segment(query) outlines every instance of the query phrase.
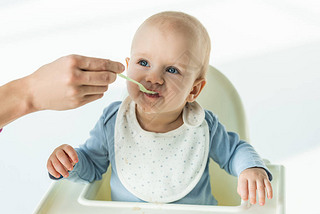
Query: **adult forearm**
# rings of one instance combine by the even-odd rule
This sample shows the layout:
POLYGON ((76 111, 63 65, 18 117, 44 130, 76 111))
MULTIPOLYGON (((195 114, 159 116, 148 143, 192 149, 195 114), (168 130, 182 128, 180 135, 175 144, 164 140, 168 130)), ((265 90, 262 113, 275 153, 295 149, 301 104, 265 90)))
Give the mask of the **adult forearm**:
POLYGON ((12 81, 0 87, 0 128, 1 128, 18 118, 23 116, 34 111, 30 100, 29 88, 25 77, 17 80, 12 81))

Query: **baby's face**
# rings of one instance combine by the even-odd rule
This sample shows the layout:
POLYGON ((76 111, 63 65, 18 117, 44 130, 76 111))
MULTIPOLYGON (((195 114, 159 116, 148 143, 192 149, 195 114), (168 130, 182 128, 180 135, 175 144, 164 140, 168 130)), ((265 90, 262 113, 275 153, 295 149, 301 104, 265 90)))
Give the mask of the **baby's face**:
POLYGON ((201 66, 197 59, 202 56, 196 43, 190 40, 182 30, 178 31, 166 29, 161 29, 157 26, 152 26, 151 24, 147 24, 138 30, 132 44, 131 55, 127 72, 128 76, 144 85, 149 90, 157 92, 155 95, 148 94, 141 92, 136 84, 127 81, 128 91, 130 96, 137 104, 138 108, 147 113, 173 112, 182 110, 187 101, 192 101, 190 93, 193 89, 194 84, 198 82, 197 80, 201 66))

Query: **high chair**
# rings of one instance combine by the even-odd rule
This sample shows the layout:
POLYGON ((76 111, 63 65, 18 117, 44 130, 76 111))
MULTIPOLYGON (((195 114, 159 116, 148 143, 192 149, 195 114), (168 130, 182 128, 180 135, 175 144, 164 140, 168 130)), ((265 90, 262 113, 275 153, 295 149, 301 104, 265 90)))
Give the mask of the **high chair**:
MULTIPOLYGON (((228 174, 215 163, 211 160, 210 165, 211 185, 213 193, 218 202, 218 206, 189 205, 179 204, 161 204, 111 201, 110 188, 110 168, 104 175, 102 180, 87 184, 75 183, 66 180, 54 181, 46 194, 40 202, 34 213, 75 213, 79 214, 84 213, 138 213, 151 214, 155 213, 178 214, 200 213, 205 214, 223 214, 227 213, 250 214, 254 213, 265 214, 284 214, 285 210, 284 167, 280 165, 274 165, 265 160, 267 166, 273 174, 272 186, 274 193, 274 197, 270 200, 266 199, 266 204, 263 206, 257 205, 251 205, 247 202, 242 202, 237 192, 237 178, 228 174)), ((212 111, 225 126, 228 131, 233 131, 239 134, 240 138, 249 142, 249 138, 248 129, 243 106, 239 96, 236 90, 228 79, 221 73, 210 65, 207 75, 207 83, 197 100, 204 108, 212 111)))

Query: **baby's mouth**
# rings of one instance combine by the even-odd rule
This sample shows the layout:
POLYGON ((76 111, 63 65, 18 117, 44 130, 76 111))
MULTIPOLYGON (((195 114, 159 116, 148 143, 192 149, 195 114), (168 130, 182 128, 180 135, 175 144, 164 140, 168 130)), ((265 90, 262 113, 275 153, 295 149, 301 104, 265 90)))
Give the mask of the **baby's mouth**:
MULTIPOLYGON (((152 98, 156 98, 160 97, 160 96, 159 92, 152 90, 149 91, 153 91, 157 93, 152 94, 144 92, 145 95, 152 98)), ((148 90, 149 90, 149 89, 148 88, 148 90)))
POLYGON ((156 98, 160 97, 158 93, 157 94, 153 94, 145 93, 145 95, 152 98, 156 98))

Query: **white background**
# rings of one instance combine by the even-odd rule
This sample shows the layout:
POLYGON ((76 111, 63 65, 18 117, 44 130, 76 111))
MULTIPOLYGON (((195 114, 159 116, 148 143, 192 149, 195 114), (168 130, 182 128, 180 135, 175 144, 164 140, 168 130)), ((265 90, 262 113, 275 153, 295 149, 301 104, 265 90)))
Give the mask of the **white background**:
MULTIPOLYGON (((320 2, 316 0, 243 0, 171 1, 167 0, 155 1, 140 0, 132 1, 76 1, 0 0, 0 85, 33 72, 41 66, 62 56, 74 53, 89 56, 107 58, 124 62, 125 57, 129 56, 131 40, 136 29, 146 18, 155 13, 166 10, 176 10, 188 13, 199 19, 207 29, 212 40, 212 51, 210 63, 226 75, 233 83, 238 90, 245 106, 249 124, 251 141, 261 156, 276 164, 283 164, 286 168, 287 213, 320 213, 318 194, 320 190, 319 178, 320 148, 319 137, 320 101, 320 2)), ((0 213, 30 213, 34 210, 51 183, 47 176, 46 161, 54 148, 64 143, 76 146, 83 143, 105 107, 111 102, 120 98, 125 89, 125 82, 118 79, 102 99, 77 109, 62 112, 54 111, 37 112, 23 117, 6 126, 0 137, 0 213)))

